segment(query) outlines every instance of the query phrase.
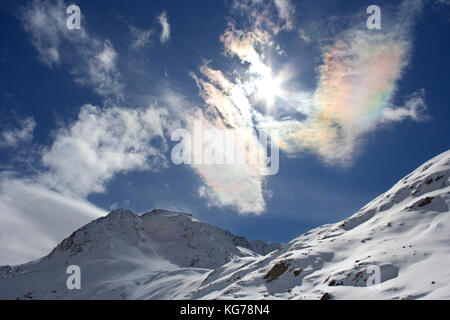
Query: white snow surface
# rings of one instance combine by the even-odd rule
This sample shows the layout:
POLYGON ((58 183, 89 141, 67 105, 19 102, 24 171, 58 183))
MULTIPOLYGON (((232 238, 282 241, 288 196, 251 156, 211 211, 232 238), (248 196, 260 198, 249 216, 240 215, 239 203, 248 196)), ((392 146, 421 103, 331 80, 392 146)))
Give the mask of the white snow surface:
POLYGON ((318 227, 281 246, 234 236, 229 232, 198 221, 188 214, 158 210, 139 216, 127 210, 119 209, 82 227, 61 243, 46 257, 23 265, 0 267, 0 299, 322 299, 450 299, 450 185, 450 150, 424 164, 349 218, 341 222, 318 227), (81 268, 82 290, 68 290, 66 285, 68 265, 77 265, 81 268), (380 271, 380 284, 370 286, 374 268, 380 271))

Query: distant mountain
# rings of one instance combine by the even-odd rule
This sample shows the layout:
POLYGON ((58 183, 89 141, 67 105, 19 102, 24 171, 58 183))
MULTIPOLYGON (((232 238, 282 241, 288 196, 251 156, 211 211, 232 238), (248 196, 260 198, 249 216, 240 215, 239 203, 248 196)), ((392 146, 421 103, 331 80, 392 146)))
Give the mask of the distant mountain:
POLYGON ((157 210, 138 216, 127 210, 119 209, 82 227, 62 242, 46 257, 20 266, 0 268, 0 299, 227 299, 450 299, 450 150, 424 164, 349 218, 339 223, 326 225, 310 231, 284 245, 247 240, 216 227, 198 221, 190 215, 162 210, 157 210), (81 290, 68 290, 66 285, 68 265, 78 265, 81 270, 81 290))

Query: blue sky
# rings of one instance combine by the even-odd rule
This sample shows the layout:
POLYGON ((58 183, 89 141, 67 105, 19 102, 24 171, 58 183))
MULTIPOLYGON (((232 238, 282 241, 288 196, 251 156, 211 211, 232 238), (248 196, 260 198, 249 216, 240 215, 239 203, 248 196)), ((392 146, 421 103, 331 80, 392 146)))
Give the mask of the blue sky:
POLYGON ((0 205, 2 209, 0 235, 13 242, 29 243, 31 234, 56 233, 34 248, 17 245, 27 258, 43 251, 66 232, 115 207, 125 207, 139 213, 162 208, 192 213, 201 220, 253 239, 285 242, 316 226, 341 220, 349 216, 425 161, 448 149, 450 110, 448 100, 450 65, 449 58, 450 13, 448 1, 288 1, 219 1, 74 1, 81 11, 81 30, 68 30, 66 24, 68 3, 60 1, 3 1, 0 5, 0 118, 0 205), (279 172, 265 177, 249 166, 239 167, 217 165, 175 165, 171 160, 171 132, 178 128, 192 129, 194 121, 205 118, 204 123, 222 130, 275 129, 281 132, 279 172), (374 3, 381 8, 381 30, 368 30, 366 8, 374 3))

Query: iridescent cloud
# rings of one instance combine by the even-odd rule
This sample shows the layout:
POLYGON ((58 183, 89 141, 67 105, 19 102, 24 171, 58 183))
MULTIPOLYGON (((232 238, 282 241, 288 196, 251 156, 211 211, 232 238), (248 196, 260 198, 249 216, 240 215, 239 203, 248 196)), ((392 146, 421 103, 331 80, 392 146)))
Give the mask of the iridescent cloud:
MULTIPOLYGON (((236 71, 232 74, 225 74, 220 70, 215 70, 207 64, 200 68, 201 77, 196 79, 202 97, 209 108, 210 124, 224 131, 230 128, 241 130, 254 138, 252 143, 257 144, 255 128, 267 130, 276 129, 280 135, 279 146, 288 156, 296 157, 307 151, 317 154, 324 162, 331 164, 348 165, 354 158, 365 135, 388 121, 400 121, 407 118, 419 120, 426 108, 423 98, 424 92, 411 98, 404 107, 394 107, 392 103, 398 83, 409 60, 411 45, 410 26, 421 5, 421 1, 407 1, 400 6, 397 15, 386 29, 376 31, 358 27, 336 34, 332 43, 321 49, 323 54, 317 69, 317 84, 315 90, 292 89, 304 87, 300 80, 291 80, 292 76, 273 68, 268 58, 274 52, 282 56, 287 55, 275 41, 278 32, 292 30, 292 16, 288 14, 290 1, 277 1, 265 3, 250 0, 234 4, 234 8, 240 12, 247 13, 248 19, 246 26, 240 30, 232 20, 220 39, 224 45, 226 55, 238 58, 240 63, 246 67, 244 71, 236 71)), ((206 183, 201 189, 202 195, 207 196, 214 205, 230 205, 240 208, 241 212, 261 212, 265 207, 264 192, 264 179, 254 167, 231 167, 224 170, 216 166, 196 168, 206 183)))
MULTIPOLYGON (((300 122, 291 120, 274 124, 282 130, 282 144, 279 146, 289 153, 294 154, 305 149, 309 149, 319 154, 325 161, 333 163, 344 163, 353 159, 354 152, 360 138, 367 132, 374 129, 381 120, 383 112, 389 106, 395 92, 397 83, 408 60, 410 43, 404 39, 400 39, 394 34, 373 34, 364 30, 353 32, 338 40, 331 46, 325 49, 322 63, 319 68, 319 78, 317 87, 314 93, 312 104, 312 112, 305 121, 300 122)), ((269 124, 260 124, 266 126, 269 124)))
POLYGON ((259 214, 265 210, 264 187, 265 179, 262 173, 266 166, 264 162, 251 160, 253 152, 260 154, 264 153, 255 132, 251 111, 251 106, 243 89, 226 78, 221 71, 212 69, 206 65, 200 68, 202 79, 195 78, 199 86, 200 94, 207 106, 205 113, 199 112, 192 116, 187 125, 189 132, 194 133, 193 139, 202 140, 202 151, 207 150, 209 143, 220 144, 224 146, 220 150, 225 159, 235 158, 240 159, 239 163, 227 164, 217 164, 193 163, 192 166, 197 172, 205 183, 199 190, 201 196, 207 198, 210 205, 221 206, 229 206, 244 214, 252 213, 259 214), (216 135, 212 137, 207 137, 202 133, 215 129, 216 135), (201 122, 203 132, 196 130, 195 125, 201 122))

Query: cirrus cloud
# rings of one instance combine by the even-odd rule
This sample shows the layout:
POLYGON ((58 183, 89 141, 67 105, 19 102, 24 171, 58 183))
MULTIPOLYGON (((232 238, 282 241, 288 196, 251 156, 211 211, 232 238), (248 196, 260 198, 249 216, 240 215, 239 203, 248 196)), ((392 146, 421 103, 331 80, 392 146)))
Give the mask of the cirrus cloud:
POLYGON ((171 29, 170 25, 168 21, 167 12, 165 11, 158 16, 158 22, 160 23, 162 30, 161 29, 160 40, 162 44, 163 44, 169 41, 171 33, 171 29))
POLYGON ((53 2, 41 0, 33 0, 22 8, 20 17, 24 30, 30 34, 31 42, 36 50, 41 61, 46 65, 50 67, 61 65, 67 66, 78 84, 91 87, 95 93, 110 101, 119 102, 124 99, 123 92, 124 86, 121 80, 121 75, 117 67, 117 53, 108 39, 99 39, 89 34, 84 27, 80 29, 69 30, 66 25, 66 10, 68 6, 63 0, 53 2))

